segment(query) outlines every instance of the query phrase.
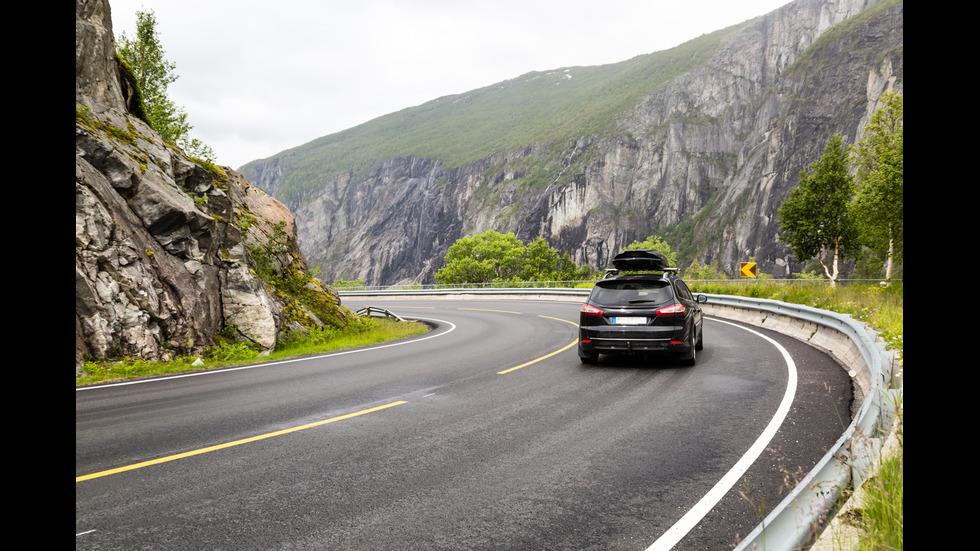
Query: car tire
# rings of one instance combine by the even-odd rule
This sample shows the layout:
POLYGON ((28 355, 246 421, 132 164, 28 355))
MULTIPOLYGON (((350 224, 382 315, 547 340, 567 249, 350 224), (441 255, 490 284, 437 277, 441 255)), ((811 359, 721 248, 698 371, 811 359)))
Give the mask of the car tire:
POLYGON ((580 359, 583 364, 594 365, 598 363, 598 355, 585 355, 580 357, 580 359))
POLYGON ((701 331, 698 335, 698 339, 695 346, 695 349, 699 351, 703 349, 703 327, 701 331))
MULTIPOLYGON (((680 359, 680 363, 685 366, 694 366, 696 363, 696 352, 698 349, 696 342, 693 342, 691 346, 690 353, 689 355, 681 356, 680 359)), ((694 340, 694 336, 692 335, 691 339, 694 340)))

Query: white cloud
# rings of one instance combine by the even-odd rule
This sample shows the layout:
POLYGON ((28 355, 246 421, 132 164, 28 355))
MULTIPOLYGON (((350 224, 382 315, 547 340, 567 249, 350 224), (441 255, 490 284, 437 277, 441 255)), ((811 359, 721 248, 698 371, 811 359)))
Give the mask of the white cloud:
POLYGON ((219 163, 236 167, 380 116, 446 95, 460 93, 535 71, 571 66, 613 63, 668 48, 704 34, 766 13, 786 4, 789 0, 608 0, 602 3, 583 0, 360 0, 355 2, 331 0, 279 0, 275 2, 248 0, 110 0, 115 34, 134 35, 137 10, 152 10, 156 16, 161 41, 180 78, 170 88, 173 101, 184 107, 194 128, 191 134, 214 148, 219 163))

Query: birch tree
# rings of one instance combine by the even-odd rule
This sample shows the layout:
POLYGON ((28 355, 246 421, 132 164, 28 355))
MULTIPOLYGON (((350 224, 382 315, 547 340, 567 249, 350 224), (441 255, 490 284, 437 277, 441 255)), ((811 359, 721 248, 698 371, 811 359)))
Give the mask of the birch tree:
POLYGON ((807 170, 801 172, 799 186, 793 190, 779 209, 780 231, 779 239, 789 245, 799 261, 805 261, 816 257, 834 288, 839 277, 841 259, 855 250, 858 245, 858 233, 851 204, 854 196, 855 185, 848 166, 848 153, 839 134, 827 141, 823 155, 807 170))
POLYGON ((175 64, 167 59, 159 36, 155 14, 151 11, 137 11, 137 24, 135 36, 131 38, 122 32, 117 42, 116 52, 119 58, 129 66, 139 88, 147 121, 166 143, 178 146, 190 155, 213 161, 214 154, 210 147, 197 140, 189 138, 189 133, 192 128, 188 121, 188 114, 168 96, 168 87, 179 78, 175 71, 175 64))
POLYGON ((895 263, 901 261, 903 252, 904 180, 903 151, 903 95, 887 92, 883 97, 881 107, 872 115, 862 138, 851 151, 852 164, 856 169, 857 192, 854 207, 858 224, 865 244, 885 258, 885 278, 891 279, 895 263))

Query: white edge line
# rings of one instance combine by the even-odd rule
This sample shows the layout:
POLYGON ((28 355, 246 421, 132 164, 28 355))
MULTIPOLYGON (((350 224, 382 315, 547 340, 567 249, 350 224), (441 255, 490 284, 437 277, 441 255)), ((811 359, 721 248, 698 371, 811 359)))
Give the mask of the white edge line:
POLYGON ((736 464, 717 482, 713 488, 680 519, 646 550, 648 551, 665 551, 670 549, 695 527, 728 492, 763 452, 776 433, 788 414, 794 399, 798 380, 796 365, 787 350, 774 340, 754 330, 732 323, 715 319, 715 321, 728 324, 752 333, 771 343, 782 355, 787 365, 788 381, 782 400, 773 417, 755 442, 736 464))
POLYGON ((225 368, 147 379, 143 379, 98 385, 85 386, 76 388, 76 391, 93 390, 114 387, 163 381, 189 377, 208 375, 215 375, 243 370, 268 367, 286 364, 370 351, 420 342, 426 340, 446 335, 456 329, 456 325, 448 321, 432 318, 410 318, 413 319, 434 321, 447 324, 451 327, 448 330, 428 336, 386 344, 329 353, 315 356, 311 356, 265 363, 261 363, 235 367, 225 368))

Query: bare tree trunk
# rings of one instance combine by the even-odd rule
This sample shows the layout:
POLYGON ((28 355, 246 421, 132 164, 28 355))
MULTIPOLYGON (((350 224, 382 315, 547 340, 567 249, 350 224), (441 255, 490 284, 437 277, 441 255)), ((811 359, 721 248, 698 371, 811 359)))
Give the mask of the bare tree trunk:
POLYGON ((890 228, 889 247, 886 262, 886 280, 890 281, 892 277, 893 266, 894 250, 894 238, 892 232, 890 228))
POLYGON ((835 288, 839 272, 839 245, 836 241, 835 243, 832 260, 831 267, 828 267, 825 263, 822 255, 818 256, 819 261, 824 270, 826 275, 830 281, 831 288, 835 288))

